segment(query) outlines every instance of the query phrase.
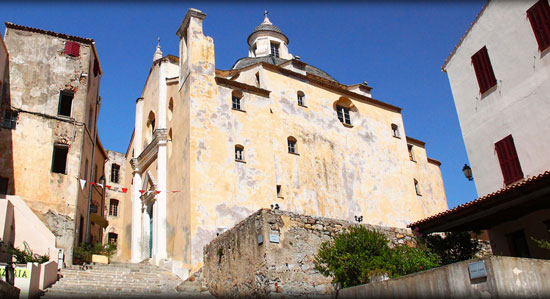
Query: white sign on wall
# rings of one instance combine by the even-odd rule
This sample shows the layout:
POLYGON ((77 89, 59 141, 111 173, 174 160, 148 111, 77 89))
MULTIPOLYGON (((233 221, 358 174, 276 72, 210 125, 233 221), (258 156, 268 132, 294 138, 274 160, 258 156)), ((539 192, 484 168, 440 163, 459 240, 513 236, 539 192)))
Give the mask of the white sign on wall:
POLYGON ((468 264, 470 279, 480 278, 483 277, 487 277, 486 269, 485 266, 484 261, 480 261, 478 262, 470 263, 468 264))

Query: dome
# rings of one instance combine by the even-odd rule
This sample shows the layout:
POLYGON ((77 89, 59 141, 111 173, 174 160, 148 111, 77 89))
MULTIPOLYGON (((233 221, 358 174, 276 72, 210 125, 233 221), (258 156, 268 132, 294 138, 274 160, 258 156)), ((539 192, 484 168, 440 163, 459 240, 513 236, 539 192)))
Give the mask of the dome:
POLYGON ((289 41, 287 36, 283 34, 281 30, 277 27, 272 24, 267 16, 267 12, 266 11, 264 21, 254 29, 254 30, 249 36, 247 40, 250 46, 253 40, 252 37, 262 33, 274 32, 282 37, 281 39, 282 41, 283 39, 288 46, 289 41))

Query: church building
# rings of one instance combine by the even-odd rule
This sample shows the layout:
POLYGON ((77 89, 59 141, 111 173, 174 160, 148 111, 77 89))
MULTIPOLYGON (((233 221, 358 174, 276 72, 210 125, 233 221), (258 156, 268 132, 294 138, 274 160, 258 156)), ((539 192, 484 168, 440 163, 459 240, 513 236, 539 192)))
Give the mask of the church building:
POLYGON ((135 129, 127 153, 127 185, 133 189, 125 195, 131 228, 119 230, 118 241, 122 256, 135 263, 150 258, 156 264, 170 268, 184 278, 202 265, 203 247, 218 235, 259 209, 274 207, 302 214, 354 221, 355 216, 362 216, 365 223, 399 227, 447 209, 447 204, 439 161, 427 157, 425 143, 406 135, 400 108, 372 97, 372 88, 365 83, 347 85, 339 82, 326 72, 307 63, 290 53, 288 37, 266 17, 247 38, 249 49, 246 57, 237 60, 230 70, 216 69, 214 41, 202 32, 206 13, 190 8, 176 33, 180 43, 178 56, 163 56, 159 45, 141 96, 136 101, 135 129))

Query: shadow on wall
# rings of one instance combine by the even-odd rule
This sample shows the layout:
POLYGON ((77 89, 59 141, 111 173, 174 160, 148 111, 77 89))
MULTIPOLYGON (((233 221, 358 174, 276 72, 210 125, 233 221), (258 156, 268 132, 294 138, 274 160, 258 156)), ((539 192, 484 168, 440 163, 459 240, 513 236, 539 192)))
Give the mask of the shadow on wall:
POLYGON ((16 128, 18 117, 18 112, 13 110, 11 106, 10 91, 9 68, 9 62, 7 53, 4 52, 3 44, 0 44, 0 121, 1 119, 0 128, 0 195, 10 194, 11 195, 15 194, 13 159, 13 152, 12 135, 16 128))

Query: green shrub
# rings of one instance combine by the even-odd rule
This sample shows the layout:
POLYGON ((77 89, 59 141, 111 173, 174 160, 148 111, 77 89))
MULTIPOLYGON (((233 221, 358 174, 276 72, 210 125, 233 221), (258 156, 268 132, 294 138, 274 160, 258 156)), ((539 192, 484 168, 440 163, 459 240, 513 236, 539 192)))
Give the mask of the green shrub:
POLYGON ((72 262, 75 264, 79 264, 84 262, 91 263, 92 255, 96 254, 97 255, 105 255, 110 258, 116 251, 116 246, 108 244, 104 245, 100 243, 90 244, 81 243, 80 246, 76 247, 73 252, 73 259, 76 260, 72 262))
POLYGON ((26 241, 23 241, 24 246, 23 250, 16 248, 11 244, 8 245, 8 252, 14 256, 18 264, 25 264, 29 262, 45 263, 49 261, 49 255, 40 255, 33 252, 30 247, 26 241))
POLYGON ((445 265, 471 259, 475 257, 476 253, 482 248, 479 240, 475 239, 467 232, 450 232, 445 234, 445 238, 439 235, 430 235, 417 240, 419 244, 424 244, 431 251, 440 257, 442 265, 445 265))
POLYGON ((404 245, 390 249, 386 237, 381 233, 368 229, 363 226, 353 226, 346 232, 336 235, 333 240, 322 243, 314 261, 316 269, 326 276, 333 276, 333 282, 343 288, 370 282, 370 277, 387 273, 391 278, 428 269, 438 266, 438 257, 420 248, 414 248, 404 245))
POLYGON ((539 240, 532 237, 531 236, 531 240, 535 242, 539 247, 545 249, 550 250, 550 242, 545 240, 539 240))

